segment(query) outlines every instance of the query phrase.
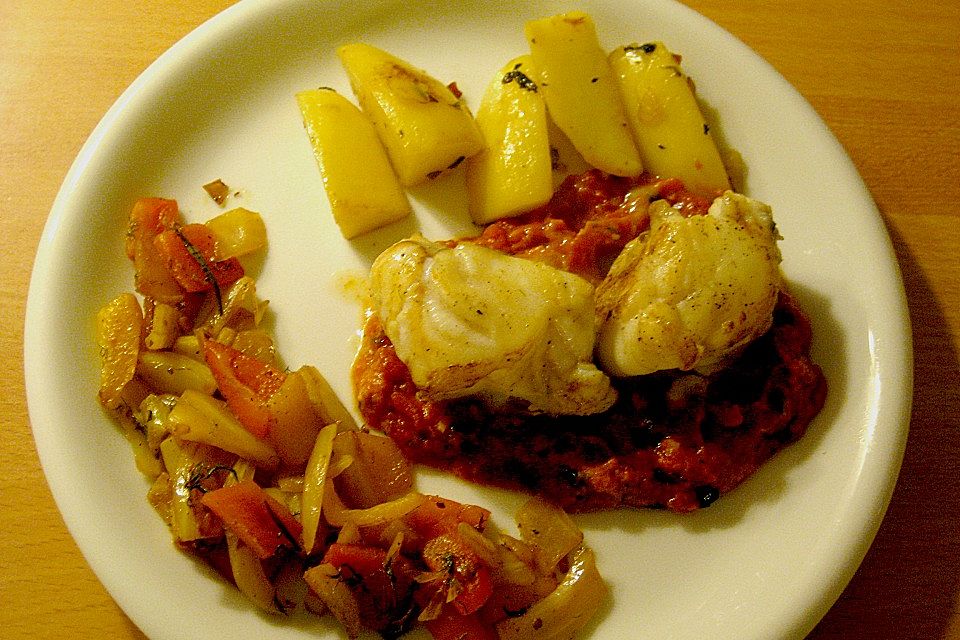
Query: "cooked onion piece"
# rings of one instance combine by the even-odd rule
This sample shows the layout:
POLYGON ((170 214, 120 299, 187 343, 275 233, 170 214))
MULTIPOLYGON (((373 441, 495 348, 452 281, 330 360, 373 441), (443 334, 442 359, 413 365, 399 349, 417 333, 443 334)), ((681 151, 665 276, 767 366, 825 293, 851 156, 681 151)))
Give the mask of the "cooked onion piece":
POLYGON ((497 549, 499 556, 499 561, 496 567, 498 580, 504 583, 523 586, 529 586, 535 583, 538 578, 535 555, 533 549, 522 541, 507 535, 499 536, 497 549))
POLYGON ((337 432, 337 425, 331 424, 324 427, 316 437, 315 444, 306 466, 303 485, 302 499, 301 522, 303 526, 303 545, 308 554, 313 551, 321 517, 323 499, 334 438, 337 432))
POLYGON ((257 298, 255 281, 247 275, 239 279, 222 292, 222 296, 219 300, 214 296, 208 295, 199 314, 194 328, 215 336, 227 326, 239 330, 255 327, 260 323, 268 303, 257 298))
POLYGON ((359 636, 363 626, 359 606, 356 599, 347 584, 341 578, 340 571, 329 563, 323 563, 304 572, 304 578, 310 587, 319 597, 329 610, 343 626, 345 632, 349 638, 355 638, 359 636))
POLYGON ((435 400, 474 395, 484 396, 494 405, 516 398, 527 402, 531 412, 584 415, 604 411, 616 398, 608 378, 596 368, 591 360, 594 340, 593 287, 584 279, 551 267, 465 242, 452 248, 417 237, 397 243, 380 255, 371 269, 371 299, 399 358, 408 366, 414 381, 423 393, 435 400))
MULTIPOLYGON (((268 613, 276 614, 281 613, 275 604, 276 588, 267 575, 257 554, 248 546, 238 539, 237 535, 227 528, 224 532, 232 576, 238 589, 259 608, 268 613)), ((242 481, 252 481, 254 477, 255 467, 243 460, 239 460, 234 464, 232 474, 227 476, 223 486, 231 486, 242 481)))
POLYGON ((569 555, 570 567, 562 581, 553 592, 534 604, 520 616, 506 619, 495 625, 501 640, 542 640, 571 638, 575 632, 582 628, 598 610, 606 595, 607 589, 596 567, 593 551, 581 545, 569 555))
POLYGON ((333 452, 339 456, 348 455, 353 458, 353 463, 337 476, 336 483, 339 493, 349 506, 360 508, 367 508, 396 499, 410 491, 413 481, 410 465, 393 440, 388 437, 359 430, 346 430, 336 436, 333 443, 333 452))
POLYGON ((276 451, 283 463, 291 467, 300 468, 305 464, 313 449, 317 435, 325 424, 315 410, 308 393, 303 375, 299 370, 288 373, 280 386, 266 402, 266 408, 272 417, 269 434, 266 439, 276 451))
POLYGON ((356 421, 340 400, 324 376, 314 366, 306 365, 299 369, 307 388, 307 392, 315 410, 326 424, 337 423, 342 431, 357 428, 356 421))
POLYGON ((553 570, 560 561, 583 542, 583 533, 569 515, 559 508, 540 498, 533 498, 526 502, 517 513, 517 524, 521 535, 521 539, 532 547, 537 566, 545 573, 553 570))
POLYGON ((234 581, 240 592, 264 612, 275 614, 280 613, 275 603, 276 588, 265 573, 263 565, 260 560, 250 548, 238 539, 236 535, 228 530, 225 534, 230 564, 234 581))
POLYGON ((342 527, 350 523, 359 526, 369 526, 385 524, 402 517, 422 504, 425 500, 425 496, 414 491, 408 493, 394 500, 363 509, 350 509, 345 506, 337 494, 332 483, 328 482, 325 486, 325 491, 322 508, 322 512, 328 523, 336 527, 342 527))
POLYGON ((667 369, 696 370, 708 373, 770 327, 781 284, 779 239, 769 206, 741 195, 728 192, 713 202, 707 215, 685 217, 662 201, 651 205, 651 231, 628 243, 597 289, 597 318, 599 326, 597 353, 603 369, 615 376, 636 376, 667 369))

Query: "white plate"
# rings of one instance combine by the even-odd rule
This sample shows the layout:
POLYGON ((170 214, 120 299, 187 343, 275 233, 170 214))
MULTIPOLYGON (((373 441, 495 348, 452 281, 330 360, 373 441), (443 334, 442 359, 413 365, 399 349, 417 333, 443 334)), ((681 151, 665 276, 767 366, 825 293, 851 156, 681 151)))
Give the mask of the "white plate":
MULTIPOLYGON (((416 191, 416 218, 352 243, 344 242, 332 222, 293 94, 322 84, 348 90, 333 47, 359 39, 382 47, 460 85, 474 108, 486 83, 504 61, 524 50, 523 21, 575 8, 564 2, 291 0, 284 2, 241 2, 196 30, 153 64, 105 116, 73 165, 56 200, 39 247, 27 310, 25 361, 31 421, 48 482, 73 536, 102 582, 135 623, 152 639, 340 637, 332 625, 309 618, 275 620, 260 616, 210 571, 177 552, 143 496, 147 486, 135 470, 128 446, 95 401, 98 362, 91 329, 96 308, 133 283, 130 266, 121 254, 125 217, 136 196, 176 197, 190 219, 204 220, 219 211, 199 187, 218 177, 243 193, 233 202, 261 212, 268 224, 270 249, 259 276, 259 289, 271 302, 280 349, 290 367, 312 362, 328 375, 343 398, 349 398, 348 368, 356 345, 358 307, 341 289, 344 275, 365 267, 381 248, 418 228, 430 237, 446 237, 467 230, 461 184, 455 177, 416 191)), ((661 38, 680 53, 702 96, 719 114, 721 132, 749 165, 749 193, 772 204, 783 237, 784 269, 815 324, 815 357, 823 365, 831 388, 826 406, 803 440, 779 455, 741 488, 700 513, 621 512, 579 517, 613 593, 591 632, 595 638, 782 638, 803 636, 829 607, 852 575, 879 525, 898 471, 907 429, 911 387, 910 335, 900 276, 880 217, 851 162, 813 110, 774 70, 737 40, 701 16, 667 0, 584 0, 576 4, 594 15, 604 46, 661 38)), ((421 488, 492 506, 499 522, 508 526, 518 497, 423 472, 421 488)))

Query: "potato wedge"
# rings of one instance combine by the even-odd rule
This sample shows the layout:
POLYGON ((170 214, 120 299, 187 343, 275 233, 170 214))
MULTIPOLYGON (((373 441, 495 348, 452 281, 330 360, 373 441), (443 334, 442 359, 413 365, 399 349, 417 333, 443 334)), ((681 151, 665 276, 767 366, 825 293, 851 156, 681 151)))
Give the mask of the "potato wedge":
POLYGON ((371 123, 356 106, 343 96, 330 89, 318 89, 299 92, 296 96, 307 132, 317 160, 334 219, 345 238, 350 239, 406 217, 412 211, 406 195, 400 186, 384 149, 371 123))
POLYGON ((122 293, 98 311, 96 338, 100 348, 101 360, 99 398, 101 403, 107 408, 116 409, 122 405, 122 393, 125 387, 134 377, 140 351, 140 341, 143 324, 143 315, 139 302, 133 294, 122 293))
POLYGON ((546 203, 552 195, 553 183, 546 108, 536 83, 531 56, 525 55, 512 60, 498 72, 487 87, 476 115, 476 120, 486 143, 486 148, 468 160, 466 177, 469 199, 468 210, 474 222, 480 225, 528 211, 546 203))
POLYGON ((586 13, 576 11, 528 22, 525 31, 534 64, 538 71, 539 85, 551 117, 589 164, 608 173, 621 176, 637 176, 643 168, 639 154, 630 132, 618 87, 609 65, 605 52, 601 49, 593 20, 586 13))
POLYGON ((267 404, 268 409, 275 419, 267 439, 284 463, 291 466, 302 466, 307 460, 313 448, 318 433, 324 425, 311 402, 303 375, 299 370, 288 373, 281 386, 271 397, 267 404))
POLYGON ((265 224, 260 214, 241 207, 237 207, 208 220, 205 224, 216 240, 215 251, 215 256, 217 260, 246 255, 257 251, 265 247, 267 241, 265 224))
POLYGON ((278 455, 268 444, 254 436, 242 426, 229 410, 224 402, 190 389, 183 393, 171 412, 169 417, 171 432, 181 440, 209 445, 234 454, 249 461, 258 467, 273 470, 278 466, 280 460, 278 455))
POLYGON ((358 428, 354 418, 340 400, 336 393, 321 373, 313 366, 305 365, 298 370, 307 388, 307 392, 315 410, 324 424, 338 423, 340 430, 352 430, 358 428))
POLYGON ((145 314, 145 321, 149 315, 149 319, 144 328, 143 346, 151 350, 170 349, 179 337, 179 321, 182 313, 177 307, 161 302, 154 302, 150 314, 145 314))
POLYGON ((730 182, 713 137, 700 109, 689 79, 681 68, 679 59, 661 41, 639 45, 635 44, 619 47, 610 54, 610 64, 618 81, 630 124, 647 171, 663 178, 679 177, 690 190, 707 195, 715 195, 730 188, 730 182))
POLYGON ((425 72, 386 52, 366 44, 356 43, 339 47, 338 54, 363 112, 369 117, 386 149, 401 184, 410 186, 438 176, 481 150, 483 146, 483 138, 466 104, 445 85, 425 72))
POLYGON ((181 394, 187 389, 191 389, 210 396, 217 390, 217 384, 208 366, 204 363, 174 351, 141 351, 138 358, 136 372, 148 385, 151 389, 161 393, 181 394))

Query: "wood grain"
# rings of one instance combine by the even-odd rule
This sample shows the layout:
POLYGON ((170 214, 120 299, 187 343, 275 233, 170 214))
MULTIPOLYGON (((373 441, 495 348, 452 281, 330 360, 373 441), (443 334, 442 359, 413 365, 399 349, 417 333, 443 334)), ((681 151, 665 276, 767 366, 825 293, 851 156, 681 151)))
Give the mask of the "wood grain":
MULTIPOLYGON (((957 357, 960 334, 960 39, 960 3, 918 3, 911 0, 742 0, 690 0, 686 3, 720 24, 760 53, 810 101, 851 155, 879 206, 902 269, 914 327, 915 393, 911 430, 899 483, 875 542, 849 586, 810 637, 815 640, 863 638, 960 640, 960 368, 957 357)), ((144 638, 100 585, 69 536, 44 481, 30 431, 23 384, 22 347, 25 300, 34 251, 47 214, 67 169, 87 136, 121 91, 155 58, 193 28, 231 3, 226 0, 66 0, 9 0, 0 5, 0 193, 3 231, 0 235, 0 348, 7 356, 0 399, 0 495, 0 636, 14 638, 144 638)))

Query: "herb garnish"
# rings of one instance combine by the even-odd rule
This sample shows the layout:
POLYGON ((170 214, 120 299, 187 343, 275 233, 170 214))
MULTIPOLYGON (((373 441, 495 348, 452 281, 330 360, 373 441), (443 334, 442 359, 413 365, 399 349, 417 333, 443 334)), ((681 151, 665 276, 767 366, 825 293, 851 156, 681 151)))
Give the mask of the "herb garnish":
POLYGON ((183 486, 190 490, 196 490, 203 494, 207 493, 210 490, 203 483, 212 478, 217 472, 227 472, 237 478, 237 473, 233 467, 221 465, 215 465, 208 468, 198 462, 191 470, 190 476, 183 486))
POLYGON ((188 252, 191 256, 198 264, 203 272, 205 280, 211 285, 215 294, 218 306, 219 315, 223 315, 224 311, 221 291, 217 280, 212 270, 206 260, 200 252, 187 238, 179 227, 175 227, 174 231, 183 243, 188 252))
POLYGON ((502 79, 502 84, 508 84, 515 81, 521 88, 533 92, 537 92, 538 88, 536 83, 519 69, 519 63, 515 68, 505 74, 502 79))

